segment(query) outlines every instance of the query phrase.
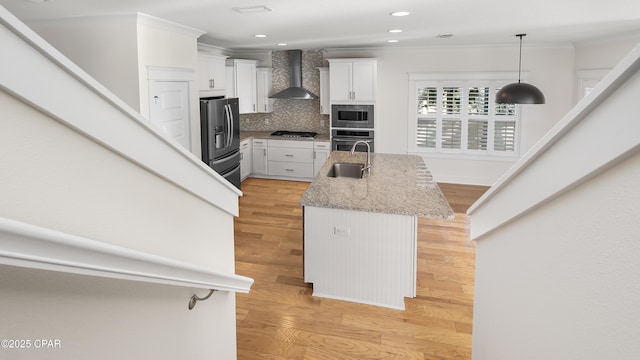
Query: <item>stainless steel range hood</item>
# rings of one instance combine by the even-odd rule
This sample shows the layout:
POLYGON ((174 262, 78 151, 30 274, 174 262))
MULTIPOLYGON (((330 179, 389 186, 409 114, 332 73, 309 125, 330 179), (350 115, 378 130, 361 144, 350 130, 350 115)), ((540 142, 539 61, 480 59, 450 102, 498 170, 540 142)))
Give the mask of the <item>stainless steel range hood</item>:
POLYGON ((302 87, 302 50, 289 50, 288 53, 289 61, 290 83, 290 87, 269 97, 271 98, 286 99, 316 99, 319 97, 302 87))

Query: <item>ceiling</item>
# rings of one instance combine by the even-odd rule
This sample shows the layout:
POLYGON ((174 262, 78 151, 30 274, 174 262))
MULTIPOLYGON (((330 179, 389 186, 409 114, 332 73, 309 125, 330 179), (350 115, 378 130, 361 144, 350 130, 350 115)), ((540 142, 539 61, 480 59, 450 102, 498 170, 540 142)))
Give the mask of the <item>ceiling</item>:
POLYGON ((563 44, 603 40, 607 38, 640 34, 640 1, 634 0, 448 0, 252 0, 0 0, 0 4, 27 24, 32 21, 70 17, 130 14, 140 12, 201 30, 207 32, 198 41, 231 50, 255 49, 274 50, 340 48, 379 48, 506 44, 516 44, 519 40, 514 36, 519 33, 528 33, 524 43, 563 44), (235 11, 234 7, 246 8, 265 5, 271 11, 242 13, 235 11), (389 13, 400 10, 410 11, 410 16, 394 17, 389 13), (392 29, 401 29, 402 33, 388 33, 392 29), (265 34, 267 38, 254 38, 255 34, 265 34), (453 34, 448 38, 440 38, 439 34, 453 34), (392 39, 399 40, 395 43, 386 42, 392 39))

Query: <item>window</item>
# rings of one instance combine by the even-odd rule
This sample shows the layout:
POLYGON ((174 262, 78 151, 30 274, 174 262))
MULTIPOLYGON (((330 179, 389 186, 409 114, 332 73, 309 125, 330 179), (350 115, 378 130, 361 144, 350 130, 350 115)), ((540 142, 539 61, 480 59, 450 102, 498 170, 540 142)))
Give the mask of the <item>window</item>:
POLYGON ((611 69, 595 69, 593 70, 582 70, 578 71, 578 87, 577 92, 578 98, 575 100, 579 101, 590 93, 601 80, 611 69))
MULTIPOLYGON (((482 80, 476 78, 483 77, 476 73, 471 80, 429 80, 429 74, 412 74, 410 78, 410 90, 413 95, 410 101, 409 127, 410 152, 498 156, 517 156, 519 123, 515 104, 496 104, 493 100, 498 89, 511 81, 491 79, 491 75, 482 80)), ((460 74, 452 77, 457 78, 468 76, 460 74)))

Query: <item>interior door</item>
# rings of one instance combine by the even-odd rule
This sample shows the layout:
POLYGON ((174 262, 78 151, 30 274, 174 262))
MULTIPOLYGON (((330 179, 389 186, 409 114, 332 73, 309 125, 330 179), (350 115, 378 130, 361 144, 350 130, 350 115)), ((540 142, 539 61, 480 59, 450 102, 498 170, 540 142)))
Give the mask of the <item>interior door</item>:
POLYGON ((189 81, 150 81, 150 86, 149 90, 150 98, 150 121, 167 136, 176 141, 186 149, 190 151, 191 147, 190 132, 189 88, 189 81))

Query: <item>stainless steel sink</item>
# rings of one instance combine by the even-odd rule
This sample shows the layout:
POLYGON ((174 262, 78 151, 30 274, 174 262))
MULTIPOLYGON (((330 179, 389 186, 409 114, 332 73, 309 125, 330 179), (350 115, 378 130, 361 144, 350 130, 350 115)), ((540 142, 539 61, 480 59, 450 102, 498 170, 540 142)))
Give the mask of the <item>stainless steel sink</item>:
POLYGON ((354 163, 334 163, 327 174, 328 177, 341 178, 354 178, 359 179, 363 177, 364 164, 354 163))

